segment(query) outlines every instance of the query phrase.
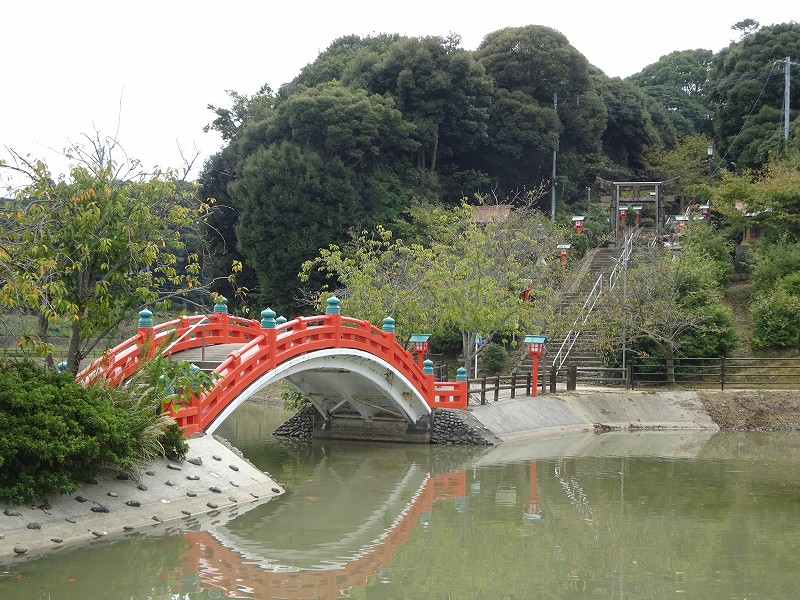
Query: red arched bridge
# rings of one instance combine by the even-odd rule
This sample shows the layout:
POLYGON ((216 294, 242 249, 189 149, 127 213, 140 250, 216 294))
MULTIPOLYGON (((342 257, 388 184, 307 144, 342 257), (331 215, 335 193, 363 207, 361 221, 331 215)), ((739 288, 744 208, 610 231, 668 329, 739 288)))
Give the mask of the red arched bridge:
POLYGON ((267 385, 283 380, 307 396, 316 409, 314 436, 360 439, 429 441, 434 408, 465 408, 467 404, 466 372, 460 369, 456 382, 435 382, 432 361, 419 362, 396 340, 393 319, 387 317, 380 329, 367 321, 341 316, 338 298, 328 299, 326 314, 285 321, 269 309, 262 311, 260 321, 229 315, 224 300, 215 305, 213 314, 182 317, 154 326, 150 310, 141 311, 137 334, 104 354, 77 376, 85 386, 102 379, 116 386, 133 374, 144 360, 151 358, 155 353, 193 362, 216 373, 218 377, 213 387, 185 404, 171 406, 171 412, 186 435, 202 431, 210 433, 245 400, 267 385))

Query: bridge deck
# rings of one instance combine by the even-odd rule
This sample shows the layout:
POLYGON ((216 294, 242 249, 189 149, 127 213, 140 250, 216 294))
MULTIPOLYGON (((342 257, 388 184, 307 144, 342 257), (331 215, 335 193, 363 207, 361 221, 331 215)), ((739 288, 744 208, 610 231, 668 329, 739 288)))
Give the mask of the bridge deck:
POLYGON ((234 351, 242 347, 242 343, 231 343, 229 344, 219 344, 189 349, 174 353, 172 357, 179 360, 183 360, 195 364, 203 369, 207 369, 212 370, 221 363, 234 351))

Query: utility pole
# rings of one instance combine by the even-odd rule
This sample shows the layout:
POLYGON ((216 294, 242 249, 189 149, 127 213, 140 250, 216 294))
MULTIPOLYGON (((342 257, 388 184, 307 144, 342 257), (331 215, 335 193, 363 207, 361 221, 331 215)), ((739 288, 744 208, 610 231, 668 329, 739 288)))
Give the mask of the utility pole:
POLYGON ((788 142, 789 135, 790 113, 790 67, 791 63, 789 55, 784 60, 784 73, 785 77, 784 96, 784 143, 788 142))
MULTIPOLYGON (((555 222, 556 202, 556 164, 557 158, 558 140, 556 140, 553 150, 552 159, 552 169, 551 192, 551 220, 555 222)), ((554 109, 557 115, 558 107, 558 101, 557 92, 554 92, 553 97, 554 109)))

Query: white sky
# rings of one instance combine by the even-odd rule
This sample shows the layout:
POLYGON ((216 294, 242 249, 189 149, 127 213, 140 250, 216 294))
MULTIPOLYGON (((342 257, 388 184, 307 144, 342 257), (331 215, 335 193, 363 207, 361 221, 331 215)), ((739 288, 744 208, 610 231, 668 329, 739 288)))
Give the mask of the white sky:
POLYGON ((201 130, 213 117, 207 104, 227 105, 226 89, 252 95, 265 82, 275 89, 292 79, 336 38, 350 34, 396 33, 412 36, 460 34, 463 48, 475 49, 486 34, 507 26, 546 25, 561 31, 589 61, 610 76, 626 77, 674 50, 706 48, 717 52, 739 36, 730 25, 749 17, 765 25, 800 20, 800 5, 794 0, 670 0, 574 0, 545 2, 540 0, 403 0, 391 2, 356 0, 137 0, 3 0, 0 4, 0 157, 9 158, 3 146, 47 161, 55 171, 65 168, 55 153, 85 134, 115 135, 130 156, 140 159, 145 167, 180 167, 179 146, 188 154, 200 151, 194 176, 206 157, 220 148, 220 137, 201 130))

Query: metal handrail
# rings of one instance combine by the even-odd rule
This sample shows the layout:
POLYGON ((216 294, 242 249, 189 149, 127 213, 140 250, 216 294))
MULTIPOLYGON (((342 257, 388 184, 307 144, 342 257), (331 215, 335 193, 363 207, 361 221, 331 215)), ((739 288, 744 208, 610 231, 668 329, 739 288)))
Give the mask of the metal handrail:
POLYGON ((581 325, 585 324, 603 290, 603 282, 604 276, 602 273, 598 277, 592 289, 589 293, 584 303, 578 316, 573 323, 572 328, 566 336, 553 360, 553 367, 557 368, 561 368, 578 338, 581 330, 577 329, 579 320, 581 325), (581 316, 583 316, 583 320, 581 322, 581 316))
POLYGON ((203 318, 195 323, 185 332, 166 347, 162 353, 163 356, 170 356, 173 348, 186 339, 199 327, 201 328, 201 337, 202 341, 201 348, 201 361, 205 361, 205 325, 211 321, 207 316, 203 316, 203 318))
MULTIPOLYGON (((560 369, 566 361, 580 334, 579 324, 584 325, 587 321, 599 297, 603 291, 603 282, 604 274, 600 274, 584 303, 578 316, 573 323, 572 328, 566 336, 554 358, 552 364, 553 368, 560 369)), ((609 277, 609 289, 612 290, 616 284, 620 273, 631 256, 634 240, 639 230, 638 227, 626 240, 620 258, 616 260, 616 264, 609 277)))

